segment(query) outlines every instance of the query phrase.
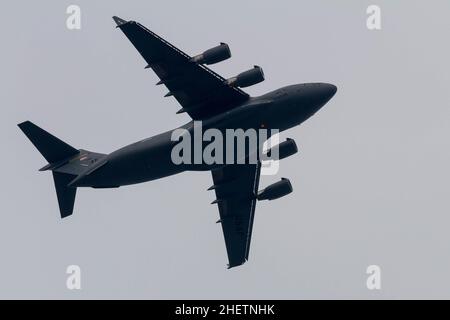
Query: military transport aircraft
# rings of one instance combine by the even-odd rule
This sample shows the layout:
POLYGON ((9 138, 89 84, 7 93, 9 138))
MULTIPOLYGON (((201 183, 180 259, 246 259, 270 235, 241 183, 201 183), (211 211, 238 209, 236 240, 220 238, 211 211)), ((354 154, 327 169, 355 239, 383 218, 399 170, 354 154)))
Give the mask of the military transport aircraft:
MULTIPOLYGON (((112 188, 154 180, 188 170, 211 171, 213 184, 208 190, 214 190, 219 211, 229 261, 228 268, 240 265, 248 260, 256 202, 260 200, 273 200, 293 192, 289 180, 284 178, 259 192, 261 162, 240 164, 174 164, 171 158, 171 150, 174 144, 171 138, 172 130, 129 145, 109 154, 103 154, 75 148, 60 140, 27 120, 18 125, 47 161, 47 165, 39 170, 52 170, 60 211, 62 219, 72 214, 77 187, 112 188)), ((338 90, 334 85, 323 83, 298 84, 281 88, 258 97, 251 97, 240 88, 251 86, 264 80, 262 69, 257 66, 229 79, 225 79, 205 66, 228 59, 231 55, 228 45, 224 43, 191 57, 137 22, 124 20, 113 16, 114 21, 139 52, 151 69, 156 73, 160 80, 157 84, 166 86, 170 92, 165 96, 173 96, 183 107, 176 113, 186 113, 194 120, 181 127, 187 130, 192 131, 194 121, 201 120, 204 128, 274 128, 282 131, 301 124, 329 101, 338 90)), ((294 139, 289 139, 277 145, 280 160, 298 152, 294 139)))

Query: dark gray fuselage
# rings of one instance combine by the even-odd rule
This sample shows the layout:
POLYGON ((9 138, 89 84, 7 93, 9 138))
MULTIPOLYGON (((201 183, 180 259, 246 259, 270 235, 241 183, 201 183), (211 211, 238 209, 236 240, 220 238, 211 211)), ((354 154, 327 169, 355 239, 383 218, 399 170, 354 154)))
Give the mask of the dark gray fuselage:
MULTIPOLYGON (((220 130, 229 129, 245 129, 253 128, 278 129, 280 132, 298 125, 305 121, 329 101, 336 91, 336 87, 330 84, 322 83, 311 83, 287 86, 258 97, 249 98, 246 102, 222 114, 203 120, 202 125, 203 131, 210 128, 216 128, 220 130)), ((203 171, 217 168, 221 164, 175 164, 171 157, 172 148, 178 142, 171 139, 174 129, 126 146, 111 153, 100 160, 84 174, 80 175, 74 182, 72 186, 103 188, 116 187, 150 181, 189 170, 203 171)), ((181 127, 187 130, 193 135, 194 123, 192 121, 181 127)))

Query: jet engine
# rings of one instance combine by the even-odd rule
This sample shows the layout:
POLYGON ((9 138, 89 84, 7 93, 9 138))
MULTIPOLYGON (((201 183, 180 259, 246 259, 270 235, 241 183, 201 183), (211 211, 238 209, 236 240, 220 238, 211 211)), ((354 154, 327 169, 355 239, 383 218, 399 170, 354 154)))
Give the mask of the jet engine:
POLYGON ((219 43, 221 44, 217 46, 207 50, 202 53, 191 58, 191 61, 195 62, 199 64, 205 64, 209 65, 217 63, 225 60, 231 57, 231 52, 229 46, 225 43, 219 43))
POLYGON ((288 157, 298 152, 298 149, 295 140, 291 139, 292 138, 287 138, 287 140, 277 145, 270 149, 267 153, 267 157, 271 159, 272 160, 280 160, 288 157), (274 149, 278 149, 278 155, 277 159, 274 159, 275 155, 274 149))
POLYGON ((257 200, 272 200, 280 198, 292 192, 293 190, 292 186, 288 178, 281 178, 281 180, 275 183, 270 185, 264 189, 258 192, 257 196, 257 200))
POLYGON ((252 69, 245 71, 239 74, 235 77, 231 78, 227 80, 227 84, 234 87, 247 87, 261 82, 264 81, 264 75, 263 71, 261 67, 255 65, 252 69))

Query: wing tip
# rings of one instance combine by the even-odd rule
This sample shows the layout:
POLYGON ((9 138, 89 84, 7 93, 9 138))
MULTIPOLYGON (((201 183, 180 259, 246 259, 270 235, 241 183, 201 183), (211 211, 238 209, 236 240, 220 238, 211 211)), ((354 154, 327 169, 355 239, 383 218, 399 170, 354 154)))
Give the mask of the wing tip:
POLYGON ((245 259, 244 261, 236 263, 228 263, 227 265, 227 269, 231 269, 236 267, 244 265, 248 260, 249 259, 245 259))
POLYGON ((125 20, 117 16, 113 16, 112 18, 116 24, 118 28, 119 27, 122 26, 122 25, 127 23, 128 21, 125 20))
POLYGON ((16 125, 18 126, 18 127, 23 130, 23 128, 24 128, 30 125, 31 123, 32 125, 32 122, 28 120, 22 122, 16 125))

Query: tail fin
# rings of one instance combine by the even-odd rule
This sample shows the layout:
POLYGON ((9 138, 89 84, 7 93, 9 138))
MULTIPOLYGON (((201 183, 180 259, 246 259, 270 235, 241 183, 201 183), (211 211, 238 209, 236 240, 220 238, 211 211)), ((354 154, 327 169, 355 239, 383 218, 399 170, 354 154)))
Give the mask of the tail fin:
POLYGON ((65 159, 75 155, 79 153, 79 150, 76 149, 52 135, 29 121, 25 121, 25 122, 18 124, 19 127, 30 140, 33 144, 40 152, 49 163, 54 163, 65 159))
MULTIPOLYGON (((29 121, 18 124, 19 127, 49 163, 49 165, 63 161, 80 153, 80 151, 67 144, 29 121)), ((76 192, 76 187, 69 187, 68 185, 77 175, 53 171, 53 175, 61 216, 63 218, 72 214, 73 210, 76 192)))

